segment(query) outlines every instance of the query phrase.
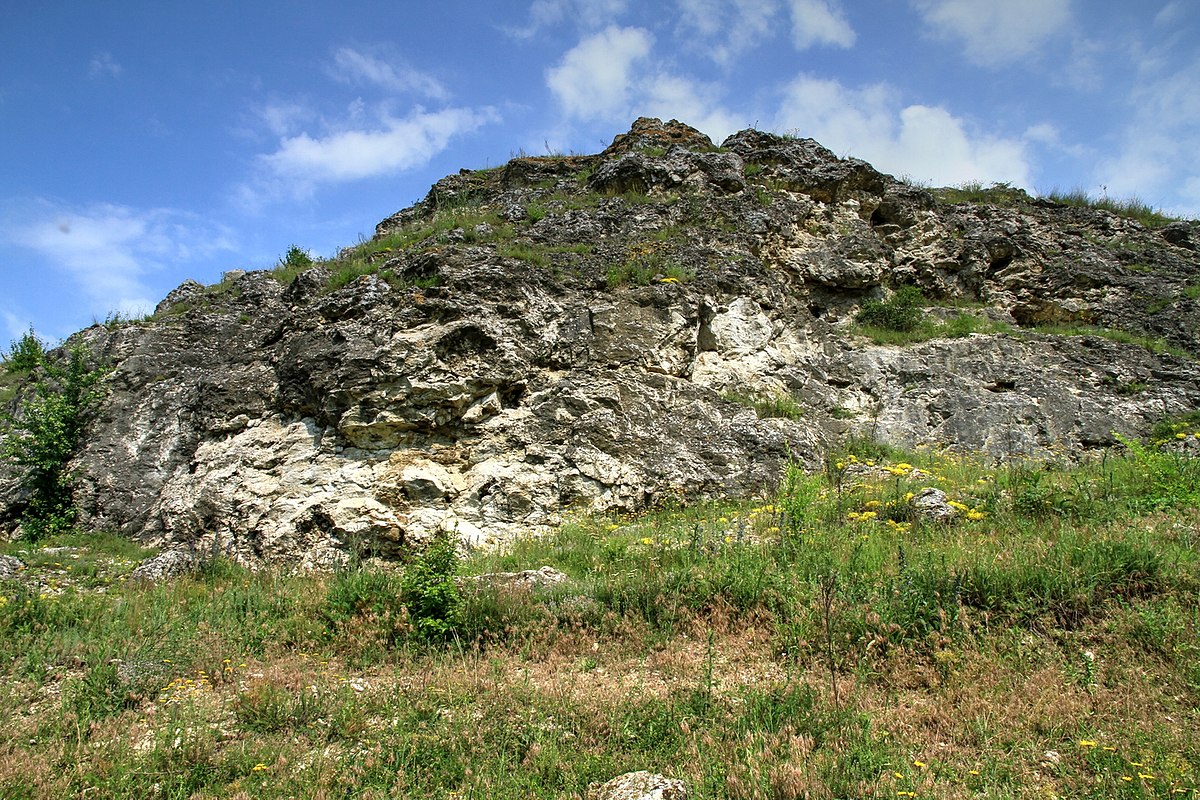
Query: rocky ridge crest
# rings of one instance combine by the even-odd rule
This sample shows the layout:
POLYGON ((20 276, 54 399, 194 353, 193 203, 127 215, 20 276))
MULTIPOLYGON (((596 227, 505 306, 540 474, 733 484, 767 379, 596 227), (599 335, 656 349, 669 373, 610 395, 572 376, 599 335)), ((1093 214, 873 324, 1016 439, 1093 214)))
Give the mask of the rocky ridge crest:
MULTIPOLYGON (((389 556, 441 529, 477 543, 557 524, 569 510, 636 510, 668 499, 770 493, 789 457, 815 466, 831 446, 849 434, 982 452, 997 458, 1078 454, 1115 443, 1114 434, 1142 435, 1157 418, 1200 408, 1200 253, 1200 222, 1178 222, 1157 230, 1105 211, 1064 206, 1005 191, 992 202, 953 203, 807 141, 746 129, 717 146, 683 123, 640 119, 600 155, 516 158, 501 168, 448 175, 422 201, 378 223, 374 239, 304 271, 231 272, 214 287, 188 281, 170 294, 147 322, 90 328, 76 335, 114 367, 107 396, 73 465, 83 523, 155 544, 230 555, 244 562, 332 567, 356 549, 389 556), (875 345, 854 327, 854 314, 866 301, 886 299, 901 285, 921 289, 927 317, 976 319, 987 332, 901 345, 875 345), (1032 330, 1046 324, 1088 325, 1167 342, 1175 354, 1098 335, 1053 335, 1032 330)), ((23 503, 12 477, 0 483, 0 521, 11 529, 23 503)))

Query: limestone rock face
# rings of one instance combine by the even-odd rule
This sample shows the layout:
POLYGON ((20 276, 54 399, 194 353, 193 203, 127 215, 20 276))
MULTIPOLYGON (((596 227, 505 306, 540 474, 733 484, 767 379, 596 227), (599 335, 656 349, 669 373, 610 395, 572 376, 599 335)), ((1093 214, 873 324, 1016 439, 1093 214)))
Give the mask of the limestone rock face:
MULTIPOLYGON (((1199 224, 1180 222, 1158 231, 1103 211, 1056 206, 1039 200, 954 205, 808 141, 751 130, 732 135, 720 148, 683 123, 641 119, 600 155, 516 159, 498 170, 460 172, 438 182, 425 199, 379 223, 375 239, 343 253, 374 271, 341 284, 335 260, 298 275, 234 271, 214 287, 188 282, 167 296, 149 322, 87 329, 75 336, 113 366, 109 391, 73 464, 82 523, 181 551, 226 553, 244 562, 330 568, 354 550, 387 557, 441 530, 475 543, 553 526, 572 510, 633 511, 670 498, 770 494, 788 458, 813 464, 846 434, 983 452, 995 457, 1073 455, 1146 431, 1160 417, 1200 407, 1199 224), (1005 331, 882 347, 856 333, 852 318, 863 302, 887 298, 901 284, 921 288, 930 318, 967 314, 1005 331), (1188 355, 1169 355, 1095 335, 1052 335, 1032 328, 1051 323, 1085 324, 1163 340, 1188 355), (787 395, 803 411, 798 419, 760 417, 749 400, 787 395)), ((0 525, 11 529, 26 501, 12 475, 0 473, 0 525)))

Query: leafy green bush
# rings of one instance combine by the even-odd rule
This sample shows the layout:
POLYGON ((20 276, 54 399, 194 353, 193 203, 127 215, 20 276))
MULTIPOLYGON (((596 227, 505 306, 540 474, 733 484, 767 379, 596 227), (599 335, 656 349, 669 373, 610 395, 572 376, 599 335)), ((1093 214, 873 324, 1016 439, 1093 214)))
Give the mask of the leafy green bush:
POLYGON ((901 332, 908 332, 916 329, 922 320, 922 309, 925 299, 918 287, 906 286, 900 288, 886 301, 867 300, 856 315, 855 320, 859 325, 881 328, 887 330, 901 332))
POLYGON ((303 270, 313 266, 314 262, 309 252, 295 245, 291 245, 284 256, 280 260, 279 266, 285 268, 296 269, 303 270))
POLYGON ((41 364, 45 357, 45 350, 41 340, 37 337, 32 328, 19 339, 12 341, 9 351, 1 357, 6 371, 10 373, 30 373, 41 364))
POLYGON ((402 580, 402 596, 418 635, 428 641, 445 640, 461 628, 463 621, 463 600, 455 580, 459 562, 456 542, 450 534, 442 533, 435 537, 421 554, 407 567, 402 580))
POLYGON ((72 476, 65 468, 79 443, 90 412, 102 396, 101 381, 109 371, 102 367, 91 367, 89 352, 85 346, 79 345, 70 349, 64 362, 51 358, 44 352, 36 357, 33 397, 25 401, 16 416, 5 414, 2 419, 7 433, 0 455, 25 469, 24 484, 31 493, 21 522, 24 535, 32 541, 69 529, 74 521, 76 512, 71 495, 72 476))

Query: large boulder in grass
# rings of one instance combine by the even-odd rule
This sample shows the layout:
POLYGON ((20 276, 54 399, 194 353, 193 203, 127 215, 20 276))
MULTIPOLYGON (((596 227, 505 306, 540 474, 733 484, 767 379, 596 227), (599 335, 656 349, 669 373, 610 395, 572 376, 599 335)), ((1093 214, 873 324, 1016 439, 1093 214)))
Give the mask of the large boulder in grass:
POLYGON ((589 788, 586 796, 587 800, 687 800, 687 790, 682 781, 646 771, 636 771, 619 776, 603 784, 593 784, 589 788))

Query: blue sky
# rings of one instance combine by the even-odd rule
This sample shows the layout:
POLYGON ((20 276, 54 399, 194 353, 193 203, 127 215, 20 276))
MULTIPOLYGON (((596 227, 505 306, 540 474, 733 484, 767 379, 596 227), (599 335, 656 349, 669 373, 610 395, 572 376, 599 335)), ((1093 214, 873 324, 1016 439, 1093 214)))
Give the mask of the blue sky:
POLYGON ((108 315, 145 312, 185 278, 216 283, 224 270, 270 268, 292 243, 323 257, 372 233, 375 222, 421 198, 433 181, 460 168, 496 167, 517 153, 598 152, 639 115, 678 118, 719 140, 746 127, 813 137, 840 155, 863 157, 884 171, 939 185, 1006 180, 1035 192, 1079 188, 1116 198, 1136 197, 1171 213, 1200 218, 1200 2, 1180 0, 450 0, 439 2, 90 2, 5 0, 0 31, 0 345, 32 326, 51 342, 108 315))

